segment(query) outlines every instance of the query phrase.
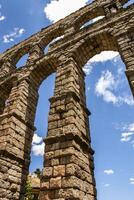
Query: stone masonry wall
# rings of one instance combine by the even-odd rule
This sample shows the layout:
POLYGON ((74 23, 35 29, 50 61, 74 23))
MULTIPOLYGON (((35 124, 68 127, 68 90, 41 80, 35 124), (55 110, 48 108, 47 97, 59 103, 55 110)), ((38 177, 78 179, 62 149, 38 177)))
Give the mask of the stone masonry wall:
POLYGON ((45 150, 45 159, 43 172, 43 176, 41 182, 41 186, 40 199, 42 200, 46 199, 50 200, 55 199, 75 199, 84 200, 88 199, 95 200, 96 196, 95 184, 94 175, 93 152, 90 145, 89 131, 88 120, 88 116, 90 113, 86 107, 85 101, 85 97, 84 74, 82 70, 72 58, 65 58, 60 66, 58 67, 56 77, 55 91, 54 95, 50 100, 51 104, 48 122, 48 135, 44 142, 46 143, 45 150))
POLYGON ((0 55, 0 200, 24 200, 24 187, 29 169, 31 145, 34 131, 35 131, 34 122, 38 98, 38 89, 41 83, 51 74, 56 72, 56 78, 54 95, 50 100, 50 110, 48 118, 48 133, 45 139, 45 150, 43 174, 41 182, 40 200, 67 200, 71 199, 82 200, 96 200, 97 198, 95 181, 94 176, 94 163, 93 156, 94 152, 91 147, 91 142, 88 117, 90 113, 86 106, 85 88, 83 66, 87 63, 90 58, 104 50, 111 50, 118 51, 126 66, 126 74, 133 94, 134 96, 134 4, 126 8, 123 7, 129 0, 94 0, 93 2, 52 25, 43 29, 30 37, 9 49, 0 55), (26 65, 17 69, 16 64, 22 56, 28 53, 29 55, 26 65), (103 19, 97 21, 92 19, 103 15, 103 19), (49 48, 48 53, 43 53, 48 44, 49 48), (90 25, 85 24, 91 21, 90 25))
POLYGON ((0 115, 0 178, 0 200, 19 199, 23 199, 24 187, 25 181, 28 174, 28 169, 30 161, 30 152, 33 132, 35 131, 33 124, 34 113, 37 99, 37 95, 34 91, 34 86, 30 87, 30 83, 25 80, 19 83, 15 83, 13 87, 9 96, 8 101, 2 115, 0 115), (29 103, 28 98, 30 101, 29 103))

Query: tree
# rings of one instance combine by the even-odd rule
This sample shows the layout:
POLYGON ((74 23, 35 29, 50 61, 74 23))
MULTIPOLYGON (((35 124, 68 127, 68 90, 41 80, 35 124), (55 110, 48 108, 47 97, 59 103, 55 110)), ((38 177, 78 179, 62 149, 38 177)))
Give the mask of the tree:
POLYGON ((33 200, 32 188, 31 185, 30 181, 27 180, 25 188, 25 199, 28 200, 33 200))
POLYGON ((40 178, 41 174, 41 171, 38 167, 34 173, 37 175, 38 178, 40 178))

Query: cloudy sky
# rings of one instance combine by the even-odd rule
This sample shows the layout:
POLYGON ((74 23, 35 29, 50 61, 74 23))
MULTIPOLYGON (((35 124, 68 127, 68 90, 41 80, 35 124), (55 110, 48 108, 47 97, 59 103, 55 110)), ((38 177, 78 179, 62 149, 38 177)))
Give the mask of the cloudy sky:
MULTIPOLYGON (((134 200, 134 119, 133 115, 134 111, 134 102, 129 87, 124 71, 125 71, 125 66, 117 52, 101 52, 101 54, 95 56, 85 65, 84 70, 87 74, 86 79, 86 84, 87 104, 92 114, 90 120, 92 143, 93 148, 95 151, 95 172, 98 194, 98 200, 134 200)), ((60 19, 90 2, 87 0, 20 0, 0 0, 0 53, 44 27, 60 19)), ((39 91, 40 95, 35 122, 35 126, 37 127, 37 131, 34 136, 32 148, 32 161, 30 167, 31 172, 38 168, 42 168, 42 162, 44 148, 43 139, 46 135, 47 131, 47 119, 49 107, 49 103, 48 100, 53 94, 55 75, 52 75, 42 83, 39 91)), ((16 65, 19 67, 25 63, 26 56, 16 65)), ((129 2, 134 4, 133 0, 129 2)))

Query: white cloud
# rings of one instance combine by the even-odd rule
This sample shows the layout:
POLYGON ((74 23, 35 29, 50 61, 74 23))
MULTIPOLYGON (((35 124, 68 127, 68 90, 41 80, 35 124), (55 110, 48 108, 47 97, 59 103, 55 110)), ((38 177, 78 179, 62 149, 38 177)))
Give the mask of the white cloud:
POLYGON ((82 25, 80 29, 81 29, 88 26, 93 24, 101 19, 105 17, 106 16, 99 16, 95 18, 86 22, 84 25, 82 25))
POLYGON ((43 156, 44 154, 44 148, 45 144, 43 143, 39 144, 34 144, 32 147, 32 153, 36 156, 43 156))
MULTIPOLYGON (((119 91, 119 89, 122 89, 125 84, 124 72, 124 68, 122 64, 120 64, 117 70, 117 74, 113 75, 113 73, 108 70, 103 71, 100 77, 96 83, 95 88, 95 92, 97 96, 101 96, 105 102, 109 103, 113 103, 115 105, 120 105, 125 104, 131 106, 133 106, 134 105, 134 101, 132 95, 129 94, 124 90, 121 95, 116 93, 120 92, 119 91)), ((119 58, 119 53, 114 51, 104 51, 99 54, 98 54, 91 58, 88 62, 84 67, 83 70, 86 74, 87 75, 91 74, 93 67, 97 62, 101 62, 112 61, 113 63, 117 63, 119 61, 120 57, 119 58)))
MULTIPOLYGON (((134 131, 134 123, 131 123, 127 124, 129 123, 125 124, 127 123, 122 123, 121 126, 122 130, 126 131, 127 130, 131 132, 134 131)), ((120 126, 119 127, 120 129, 120 126)))
POLYGON ((130 178, 129 180, 131 185, 134 185, 134 178, 130 178))
POLYGON ((134 100, 132 94, 131 96, 126 94, 127 95, 119 96, 118 97, 118 102, 121 103, 122 103, 132 106, 134 105, 134 100))
POLYGON ((130 181, 134 181, 134 178, 130 178, 130 181))
POLYGON ((43 138, 38 135, 37 134, 36 132, 33 137, 32 146, 32 151, 33 155, 38 156, 43 156, 44 154, 44 147, 45 145, 43 141, 43 138))
POLYGON ((5 16, 1 15, 0 16, 0 21, 3 21, 5 18, 5 16))
POLYGON ((88 62, 87 63, 84 67, 83 70, 85 73, 87 75, 91 74, 93 67, 90 63, 90 61, 88 62))
POLYGON ((33 144, 40 144, 42 142, 43 138, 39 136, 35 133, 33 137, 32 145, 33 144))
POLYGON ((21 29, 18 29, 18 36, 22 35, 25 31, 22 27, 21 29))
POLYGON ((134 123, 132 123, 128 125, 128 130, 130 131, 134 131, 134 123))
POLYGON ((132 145, 134 145, 134 141, 132 140, 134 135, 134 123, 129 123, 131 124, 123 124, 122 126, 122 130, 126 132, 123 132, 121 135, 121 141, 123 141, 127 142, 131 141, 132 145))
POLYGON ((126 124, 122 123, 122 125, 118 127, 116 127, 120 129, 124 132, 121 133, 121 137, 120 141, 123 142, 129 142, 134 148, 134 123, 126 124))
POLYGON ((25 30, 26 29, 20 28, 14 28, 13 32, 12 32, 9 34, 4 35, 3 38, 3 42, 5 43, 9 43, 14 41, 16 37, 17 38, 20 37, 24 34, 25 30))
MULTIPOLYGON (((128 92, 126 92, 126 80, 124 76, 124 67, 122 63, 119 63, 119 64, 116 75, 115 73, 114 75, 111 71, 108 70, 102 71, 100 78, 97 81, 95 87, 95 94, 98 96, 102 97, 105 102, 114 104, 115 105, 119 105, 117 106, 124 104, 131 106, 134 106, 134 100, 132 94, 130 94, 128 90, 128 92)), ((112 61, 113 65, 115 63, 117 64, 120 60, 119 53, 114 51, 104 51, 99 54, 98 54, 89 60, 87 64, 84 66, 83 71, 88 75, 92 73, 93 68, 97 62, 105 62, 109 60, 112 61)))
POLYGON ((122 137, 126 137, 130 136, 134 134, 134 132, 128 132, 126 133, 122 133, 122 137))
POLYGON ((114 171, 111 169, 107 169, 109 170, 104 170, 104 172, 105 174, 110 175, 114 174, 114 171))
POLYGON ((121 142, 129 142, 131 139, 131 137, 122 137, 121 140, 121 142))
POLYGON ((115 51, 102 51, 101 53, 97 54, 90 59, 84 67, 83 69, 86 74, 89 75, 92 71, 94 63, 95 64, 99 62, 104 62, 112 60, 110 61, 114 62, 118 61, 116 60, 119 59, 119 53, 115 51))
POLYGON ((101 19, 102 19, 106 16, 99 16, 97 17, 92 20, 93 22, 94 23, 100 20, 101 19))
POLYGON ((90 91, 90 87, 87 87, 87 91, 90 91))
POLYGON ((65 17, 73 12, 74 12, 84 6, 90 1, 88 0, 51 0, 50 3, 48 3, 44 9, 44 11, 47 17, 51 22, 55 22, 65 17))
POLYGON ((110 184, 105 184, 104 187, 110 187, 110 184))
POLYGON ((95 88, 95 92, 97 95, 98 96, 102 96, 104 101, 109 102, 113 102, 111 103, 116 104, 118 101, 117 97, 111 92, 114 90, 114 89, 116 85, 115 82, 116 84, 116 82, 113 75, 110 71, 106 70, 108 71, 103 71, 101 76, 97 82, 95 88))
POLYGON ((91 63, 96 62, 107 62, 105 61, 116 59, 117 56, 119 56, 119 53, 115 51, 102 51, 101 53, 96 55, 90 59, 90 61, 91 63))
POLYGON ((119 92, 119 88, 122 87, 122 75, 121 70, 119 70, 117 71, 117 75, 115 76, 108 70, 104 71, 103 71, 95 86, 95 92, 97 96, 101 96, 105 102, 110 103, 110 102, 117 105, 126 104, 130 106, 132 106, 134 105, 134 101, 132 95, 124 94, 120 95, 116 94, 119 92))
POLYGON ((125 132, 121 134, 121 140, 122 142, 126 142, 130 141, 132 137, 130 136, 134 135, 134 132, 125 132))
MULTIPOLYGON (((7 18, 3 15, 2 14, 0 11, 0 21, 6 20, 4 19, 7 18)), ((0 10, 2 7, 0 3, 0 5, 0 10)))
MULTIPOLYGON (((84 70, 87 75, 89 75, 91 72, 93 68, 93 64, 97 63, 98 62, 103 62, 110 61, 110 60, 115 63, 119 58, 119 53, 115 51, 102 51, 101 53, 97 54, 90 59, 84 67, 84 70)), ((118 74, 122 73, 123 69, 121 66, 119 69, 118 67, 118 74)))

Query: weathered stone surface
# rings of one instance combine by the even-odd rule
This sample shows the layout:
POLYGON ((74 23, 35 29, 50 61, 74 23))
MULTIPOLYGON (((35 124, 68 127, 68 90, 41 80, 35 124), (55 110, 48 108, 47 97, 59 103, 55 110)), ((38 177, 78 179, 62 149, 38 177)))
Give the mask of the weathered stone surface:
POLYGON ((86 108, 85 85, 85 74, 82 69, 90 58, 104 50, 113 50, 119 52, 126 66, 126 73, 133 95, 134 93, 134 4, 125 9, 123 7, 126 1, 122 0, 94 0, 92 3, 75 12, 63 19, 33 35, 0 55, 0 200, 24 200, 24 186, 28 172, 30 160, 30 153, 33 134, 35 130, 34 123, 36 109, 38 98, 38 89, 43 80, 47 78, 52 73, 56 72, 54 95, 50 100, 50 110, 48 118, 48 133, 45 142, 45 160, 41 183, 40 200, 63 200, 67 199, 86 200, 96 200, 96 193, 94 175, 94 168, 93 151, 91 148, 91 142, 88 118, 91 112, 86 108), (25 66, 19 69, 16 68, 16 64, 21 57, 28 53, 29 56, 25 66), (104 16, 104 18, 87 26, 86 23, 99 16, 104 16), (49 52, 44 55, 44 50, 51 41, 56 38, 60 38, 50 45, 49 52))
POLYGON ((53 176, 55 177, 56 176, 65 176, 65 165, 60 165, 58 166, 54 166, 53 176))
POLYGON ((44 181, 43 179, 43 182, 41 184, 41 188, 44 190, 48 190, 50 188, 50 184, 49 181, 44 181))
POLYGON ((52 167, 46 167, 44 171, 43 169, 43 177, 48 178, 48 177, 52 177, 53 169, 52 167))
POLYGON ((50 189, 56 189, 61 188, 61 177, 57 177, 55 178, 51 178, 50 181, 50 189))

